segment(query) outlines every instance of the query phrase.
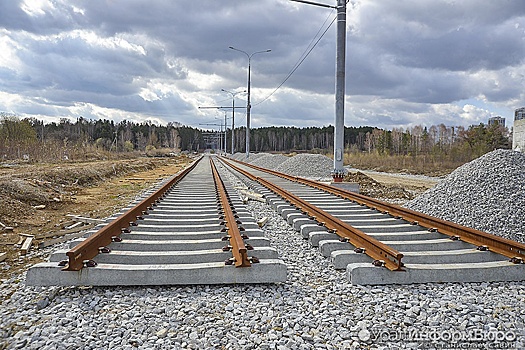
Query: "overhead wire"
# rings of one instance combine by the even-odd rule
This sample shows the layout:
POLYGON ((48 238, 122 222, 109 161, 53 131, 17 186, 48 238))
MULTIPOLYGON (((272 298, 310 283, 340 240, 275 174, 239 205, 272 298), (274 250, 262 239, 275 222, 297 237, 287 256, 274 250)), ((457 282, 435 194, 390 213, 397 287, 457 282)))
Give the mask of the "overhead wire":
MULTIPOLYGON (((337 18, 337 16, 333 16, 332 20, 324 30, 323 29, 330 18, 333 14, 333 10, 327 17, 308 45, 305 50, 296 63, 292 69, 283 81, 267 96, 262 100, 254 104, 253 107, 261 104, 267 100, 280 89, 293 74, 301 65, 317 45, 331 27, 337 18), (318 34, 322 31, 321 35, 318 34)), ((240 125, 245 120, 247 116, 246 111, 236 125, 240 125)), ((226 101, 223 100, 219 102, 226 101)))
POLYGON ((254 104, 254 106, 260 105, 267 100, 280 89, 293 74, 310 54, 324 36, 329 29, 333 24, 337 18, 335 15, 332 20, 319 37, 318 36, 329 19, 333 14, 333 10, 327 17, 311 41, 292 69, 286 77, 270 94, 260 101, 254 104))

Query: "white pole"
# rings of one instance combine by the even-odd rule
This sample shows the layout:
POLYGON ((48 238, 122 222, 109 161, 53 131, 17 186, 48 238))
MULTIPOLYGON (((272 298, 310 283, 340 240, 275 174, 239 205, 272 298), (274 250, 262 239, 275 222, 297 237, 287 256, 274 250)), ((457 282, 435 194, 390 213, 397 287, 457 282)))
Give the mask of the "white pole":
POLYGON ((341 181, 344 173, 343 163, 344 137, 344 118, 345 96, 345 64, 346 42, 346 0, 337 0, 337 33, 336 56, 336 86, 335 109, 334 151, 334 168, 333 173, 334 181, 341 181))

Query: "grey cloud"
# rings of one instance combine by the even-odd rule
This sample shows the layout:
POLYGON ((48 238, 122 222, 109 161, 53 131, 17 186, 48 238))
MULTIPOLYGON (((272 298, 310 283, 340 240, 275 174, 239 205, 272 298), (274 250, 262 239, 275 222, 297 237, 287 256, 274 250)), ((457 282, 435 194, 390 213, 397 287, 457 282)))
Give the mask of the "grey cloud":
POLYGON ((522 29, 516 28, 516 24, 525 25, 525 3, 519 0, 499 2, 479 1, 424 1, 381 2, 381 6, 364 6, 360 24, 359 34, 351 40, 363 41, 387 54, 394 55, 400 65, 412 66, 431 69, 462 70, 499 69, 508 65, 516 65, 522 63, 525 52, 525 34, 522 29))
MULTIPOLYGON (((90 103, 97 106, 169 118, 175 114, 188 124, 199 114, 194 105, 199 98, 206 101, 216 97, 220 100, 220 88, 239 89, 246 86, 247 57, 227 48, 232 46, 250 52, 272 48, 271 53, 254 57, 252 62, 253 104, 266 97, 256 87, 271 91, 283 81, 323 23, 336 15, 333 11, 283 0, 156 1, 148 2, 140 0, 77 1, 73 4, 83 11, 75 11, 71 3, 64 0, 53 0, 54 8, 44 15, 32 17, 20 9, 21 0, 0 2, 0 24, 11 38, 23 48, 17 52, 19 67, 0 66, 0 85, 3 91, 31 98, 45 98, 48 102, 42 109, 51 114, 53 105, 58 106, 55 113, 60 113, 76 103, 90 103), (153 80, 174 88, 159 100, 147 102, 137 94, 153 80), (125 40, 144 49, 145 55, 119 46, 104 46, 98 41, 90 42, 80 33, 93 33, 103 41, 125 40)), ((519 70, 525 63, 525 3, 521 0, 403 0, 399 1, 355 0, 348 10, 347 58, 347 93, 357 105, 348 107, 348 121, 365 119, 380 125, 406 125, 432 114, 427 107, 432 104, 449 104, 482 96, 494 103, 506 106, 525 97, 516 86, 524 83, 522 78, 509 78, 509 69, 519 70), (391 101, 391 111, 377 107, 391 101)), ((293 94, 279 91, 269 100, 253 109, 260 123, 288 123, 300 125, 322 125, 332 123, 335 64, 335 24, 284 86, 294 90, 293 94), (303 100, 315 95, 323 102, 303 100)))
POLYGON ((61 32, 63 30, 68 30, 79 27, 85 24, 83 18, 79 13, 75 12, 72 5, 67 2, 59 1, 53 2, 54 7, 47 10, 46 14, 33 17, 22 10, 23 1, 19 0, 0 1, 0 26, 10 30, 20 30, 41 35, 61 32))

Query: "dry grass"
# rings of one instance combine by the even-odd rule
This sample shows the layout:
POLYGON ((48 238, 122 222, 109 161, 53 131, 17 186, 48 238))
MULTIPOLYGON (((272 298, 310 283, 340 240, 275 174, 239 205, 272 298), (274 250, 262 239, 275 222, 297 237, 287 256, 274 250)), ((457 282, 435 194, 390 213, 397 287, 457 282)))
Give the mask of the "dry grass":
POLYGON ((442 176, 448 174, 458 167, 464 164, 463 162, 456 162, 427 155, 411 156, 382 155, 375 153, 346 153, 344 157, 344 164, 359 169, 373 170, 377 171, 401 173, 418 174, 433 176, 442 176))

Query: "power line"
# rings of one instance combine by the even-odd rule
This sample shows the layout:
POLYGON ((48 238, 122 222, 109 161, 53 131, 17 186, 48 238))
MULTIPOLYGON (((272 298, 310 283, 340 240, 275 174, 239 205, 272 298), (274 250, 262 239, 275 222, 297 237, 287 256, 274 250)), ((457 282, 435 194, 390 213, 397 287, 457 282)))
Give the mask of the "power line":
POLYGON ((277 91, 278 91, 300 66, 313 50, 329 29, 333 24, 337 18, 335 15, 330 23, 319 37, 317 40, 315 40, 330 17, 334 13, 332 11, 313 38, 301 56, 298 61, 287 76, 280 85, 277 86, 269 95, 259 102, 253 105, 256 106, 261 104, 270 98, 277 91))

